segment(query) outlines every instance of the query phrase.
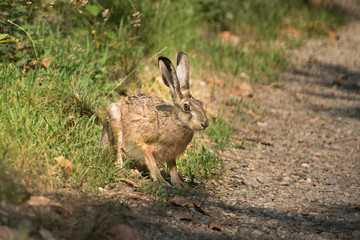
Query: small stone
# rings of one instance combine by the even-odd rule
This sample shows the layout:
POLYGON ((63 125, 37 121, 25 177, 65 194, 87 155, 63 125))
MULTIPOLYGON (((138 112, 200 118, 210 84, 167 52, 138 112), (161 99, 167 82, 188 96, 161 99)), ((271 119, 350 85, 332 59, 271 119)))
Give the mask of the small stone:
POLYGON ((278 228, 279 224, 279 221, 276 219, 271 219, 267 221, 266 224, 267 227, 275 229, 278 228))
POLYGON ((312 182, 311 178, 307 178, 306 181, 306 182, 311 183, 312 182))
POLYGON ((354 230, 356 231, 352 232, 352 236, 355 238, 359 238, 360 236, 360 231, 358 230, 354 230))

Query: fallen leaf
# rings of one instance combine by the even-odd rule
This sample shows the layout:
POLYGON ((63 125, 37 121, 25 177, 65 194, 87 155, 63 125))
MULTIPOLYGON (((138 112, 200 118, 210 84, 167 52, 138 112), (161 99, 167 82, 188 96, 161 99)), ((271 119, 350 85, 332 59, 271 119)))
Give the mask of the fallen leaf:
POLYGON ((285 27, 281 29, 280 32, 282 35, 286 35, 294 38, 297 39, 301 36, 301 31, 293 27, 285 27))
POLYGON ((175 212, 174 215, 175 219, 186 221, 192 221, 193 219, 192 214, 188 212, 175 212))
POLYGON ((254 118, 257 119, 262 119, 262 116, 256 114, 250 109, 246 112, 254 118))
POLYGON ((230 32, 231 31, 222 31, 219 36, 221 41, 225 44, 228 44, 229 43, 233 45, 238 45, 240 41, 240 37, 235 34, 230 32))
POLYGON ((224 227, 221 226, 215 223, 211 222, 212 223, 209 223, 208 227, 212 230, 220 231, 220 232, 224 231, 224 227))
POLYGON ((208 77, 204 80, 207 82, 211 84, 213 84, 217 85, 222 86, 224 85, 224 81, 220 79, 216 78, 208 77))
POLYGON ((242 97, 252 97, 253 95, 253 90, 250 84, 246 83, 240 83, 239 82, 238 87, 242 95, 242 97))
POLYGON ((117 225, 113 225, 108 232, 113 235, 113 237, 109 239, 120 240, 140 240, 145 239, 143 235, 141 234, 136 230, 124 224, 115 224, 117 225))
POLYGON ((130 184, 131 186, 135 188, 139 188, 139 184, 129 179, 123 178, 121 178, 120 181, 130 184))
POLYGON ((41 62, 41 65, 46 68, 48 68, 49 67, 51 62, 51 58, 49 57, 44 58, 41 62))
POLYGON ((176 206, 179 206, 186 207, 184 206, 193 207, 193 202, 186 199, 180 196, 176 195, 170 200, 170 203, 176 206))
POLYGON ((311 56, 310 58, 309 56, 308 63, 321 63, 321 60, 313 56, 311 56))
POLYGON ((209 216, 211 215, 207 212, 209 211, 207 211, 202 208, 201 209, 201 204, 196 202, 193 202, 193 208, 199 212, 205 215, 209 216))
POLYGON ((50 206, 58 208, 64 211, 70 215, 72 215, 73 214, 71 210, 63 206, 63 205, 56 201, 48 198, 44 196, 31 196, 29 200, 26 202, 31 206, 50 206))
POLYGON ((336 41, 340 39, 340 37, 337 33, 336 31, 330 31, 328 32, 329 40, 330 44, 334 44, 336 41))
POLYGON ((235 144, 239 146, 242 146, 243 145, 243 141, 235 140, 235 144))
POLYGON ((244 98, 245 97, 251 97, 253 96, 251 92, 245 91, 234 90, 228 89, 227 92, 230 96, 236 97, 240 97, 244 98))
POLYGON ((176 195, 170 201, 170 203, 176 206, 189 207, 193 208, 197 211, 205 215, 211 216, 210 215, 207 211, 202 208, 201 207, 201 203, 197 202, 190 201, 180 196, 176 195))
POLYGON ((63 156, 58 156, 60 157, 56 157, 55 159, 58 163, 65 171, 67 173, 68 173, 74 169, 74 168, 71 162, 63 156))

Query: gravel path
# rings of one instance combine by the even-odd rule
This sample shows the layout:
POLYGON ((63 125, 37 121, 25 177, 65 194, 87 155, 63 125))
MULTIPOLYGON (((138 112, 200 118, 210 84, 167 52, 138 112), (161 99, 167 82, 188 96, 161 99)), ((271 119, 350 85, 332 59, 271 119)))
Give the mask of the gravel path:
POLYGON ((281 75, 280 87, 260 86, 254 94, 255 100, 267 114, 255 125, 248 124, 237 128, 236 137, 246 142, 243 148, 230 150, 222 154, 228 157, 226 166, 229 179, 216 183, 217 187, 206 201, 202 200, 203 208, 207 210, 210 216, 205 215, 193 209, 188 210, 194 219, 190 222, 178 220, 173 215, 180 209, 175 207, 165 208, 164 219, 159 221, 158 229, 153 231, 155 238, 172 239, 360 239, 360 20, 359 7, 354 7, 354 1, 339 1, 339 6, 349 11, 354 20, 338 32, 339 40, 331 41, 326 39, 310 40, 303 48, 293 51, 293 69, 281 75), (209 222, 214 222, 224 227, 223 233, 208 229, 209 222))

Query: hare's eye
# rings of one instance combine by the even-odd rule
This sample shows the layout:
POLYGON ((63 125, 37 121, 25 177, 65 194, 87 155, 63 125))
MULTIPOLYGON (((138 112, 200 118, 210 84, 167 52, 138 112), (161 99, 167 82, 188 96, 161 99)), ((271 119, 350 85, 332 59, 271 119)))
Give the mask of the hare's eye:
POLYGON ((189 105, 185 103, 183 106, 183 107, 185 111, 189 111, 190 110, 190 106, 189 105))

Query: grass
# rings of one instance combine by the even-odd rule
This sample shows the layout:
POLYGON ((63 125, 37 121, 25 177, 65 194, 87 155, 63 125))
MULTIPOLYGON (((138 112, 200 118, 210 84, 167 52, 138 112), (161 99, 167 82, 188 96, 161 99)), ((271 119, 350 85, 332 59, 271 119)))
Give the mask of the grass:
MULTIPOLYGON (((84 7, 79 0, 75 4, 65 1, 36 1, 30 4, 20 1, 5 0, 0 3, 0 34, 10 34, 0 41, 14 40, 0 44, 0 154, 1 158, 0 167, 17 171, 30 180, 40 181, 43 188, 71 187, 80 191, 97 191, 98 187, 108 185, 120 174, 113 164, 114 152, 103 152, 99 146, 103 108, 124 92, 150 91, 149 81, 156 78, 157 58, 156 53, 165 48, 161 55, 173 57, 180 49, 189 54, 191 60, 192 76, 209 75, 221 71, 237 76, 244 72, 255 82, 268 83, 276 81, 278 75, 289 65, 284 49, 277 44, 278 39, 289 45, 294 42, 285 38, 280 34, 283 27, 297 28, 307 36, 326 34, 327 29, 332 30, 343 22, 343 16, 335 9, 310 9, 299 0, 285 1, 280 0, 268 1, 253 0, 219 1, 212 0, 148 1, 90 1, 84 7), (229 30, 241 39, 237 45, 225 44, 218 38, 219 32, 229 30), (72 163, 74 170, 66 173, 54 159, 62 155, 72 163), (41 62, 47 57, 51 57, 50 66, 42 66, 41 62), (11 24, 6 20, 11 20, 27 32, 11 24), (153 70, 143 79, 145 69, 153 70), (36 51, 27 34, 33 39, 36 51), (109 9, 110 16, 103 15, 109 9)), ((216 175, 213 171, 223 164, 214 150, 227 148, 233 130, 222 120, 215 118, 205 133, 215 144, 211 147, 203 145, 189 149, 187 162, 182 158, 179 162, 179 172, 193 180, 203 181, 216 175)), ((162 189, 154 187, 151 191, 163 194, 162 189)))
POLYGON ((212 146, 216 149, 224 150, 228 145, 229 143, 230 137, 232 136, 233 132, 233 127, 229 126, 225 121, 220 118, 213 118, 208 128, 205 132, 209 137, 209 139, 213 142, 212 146))

